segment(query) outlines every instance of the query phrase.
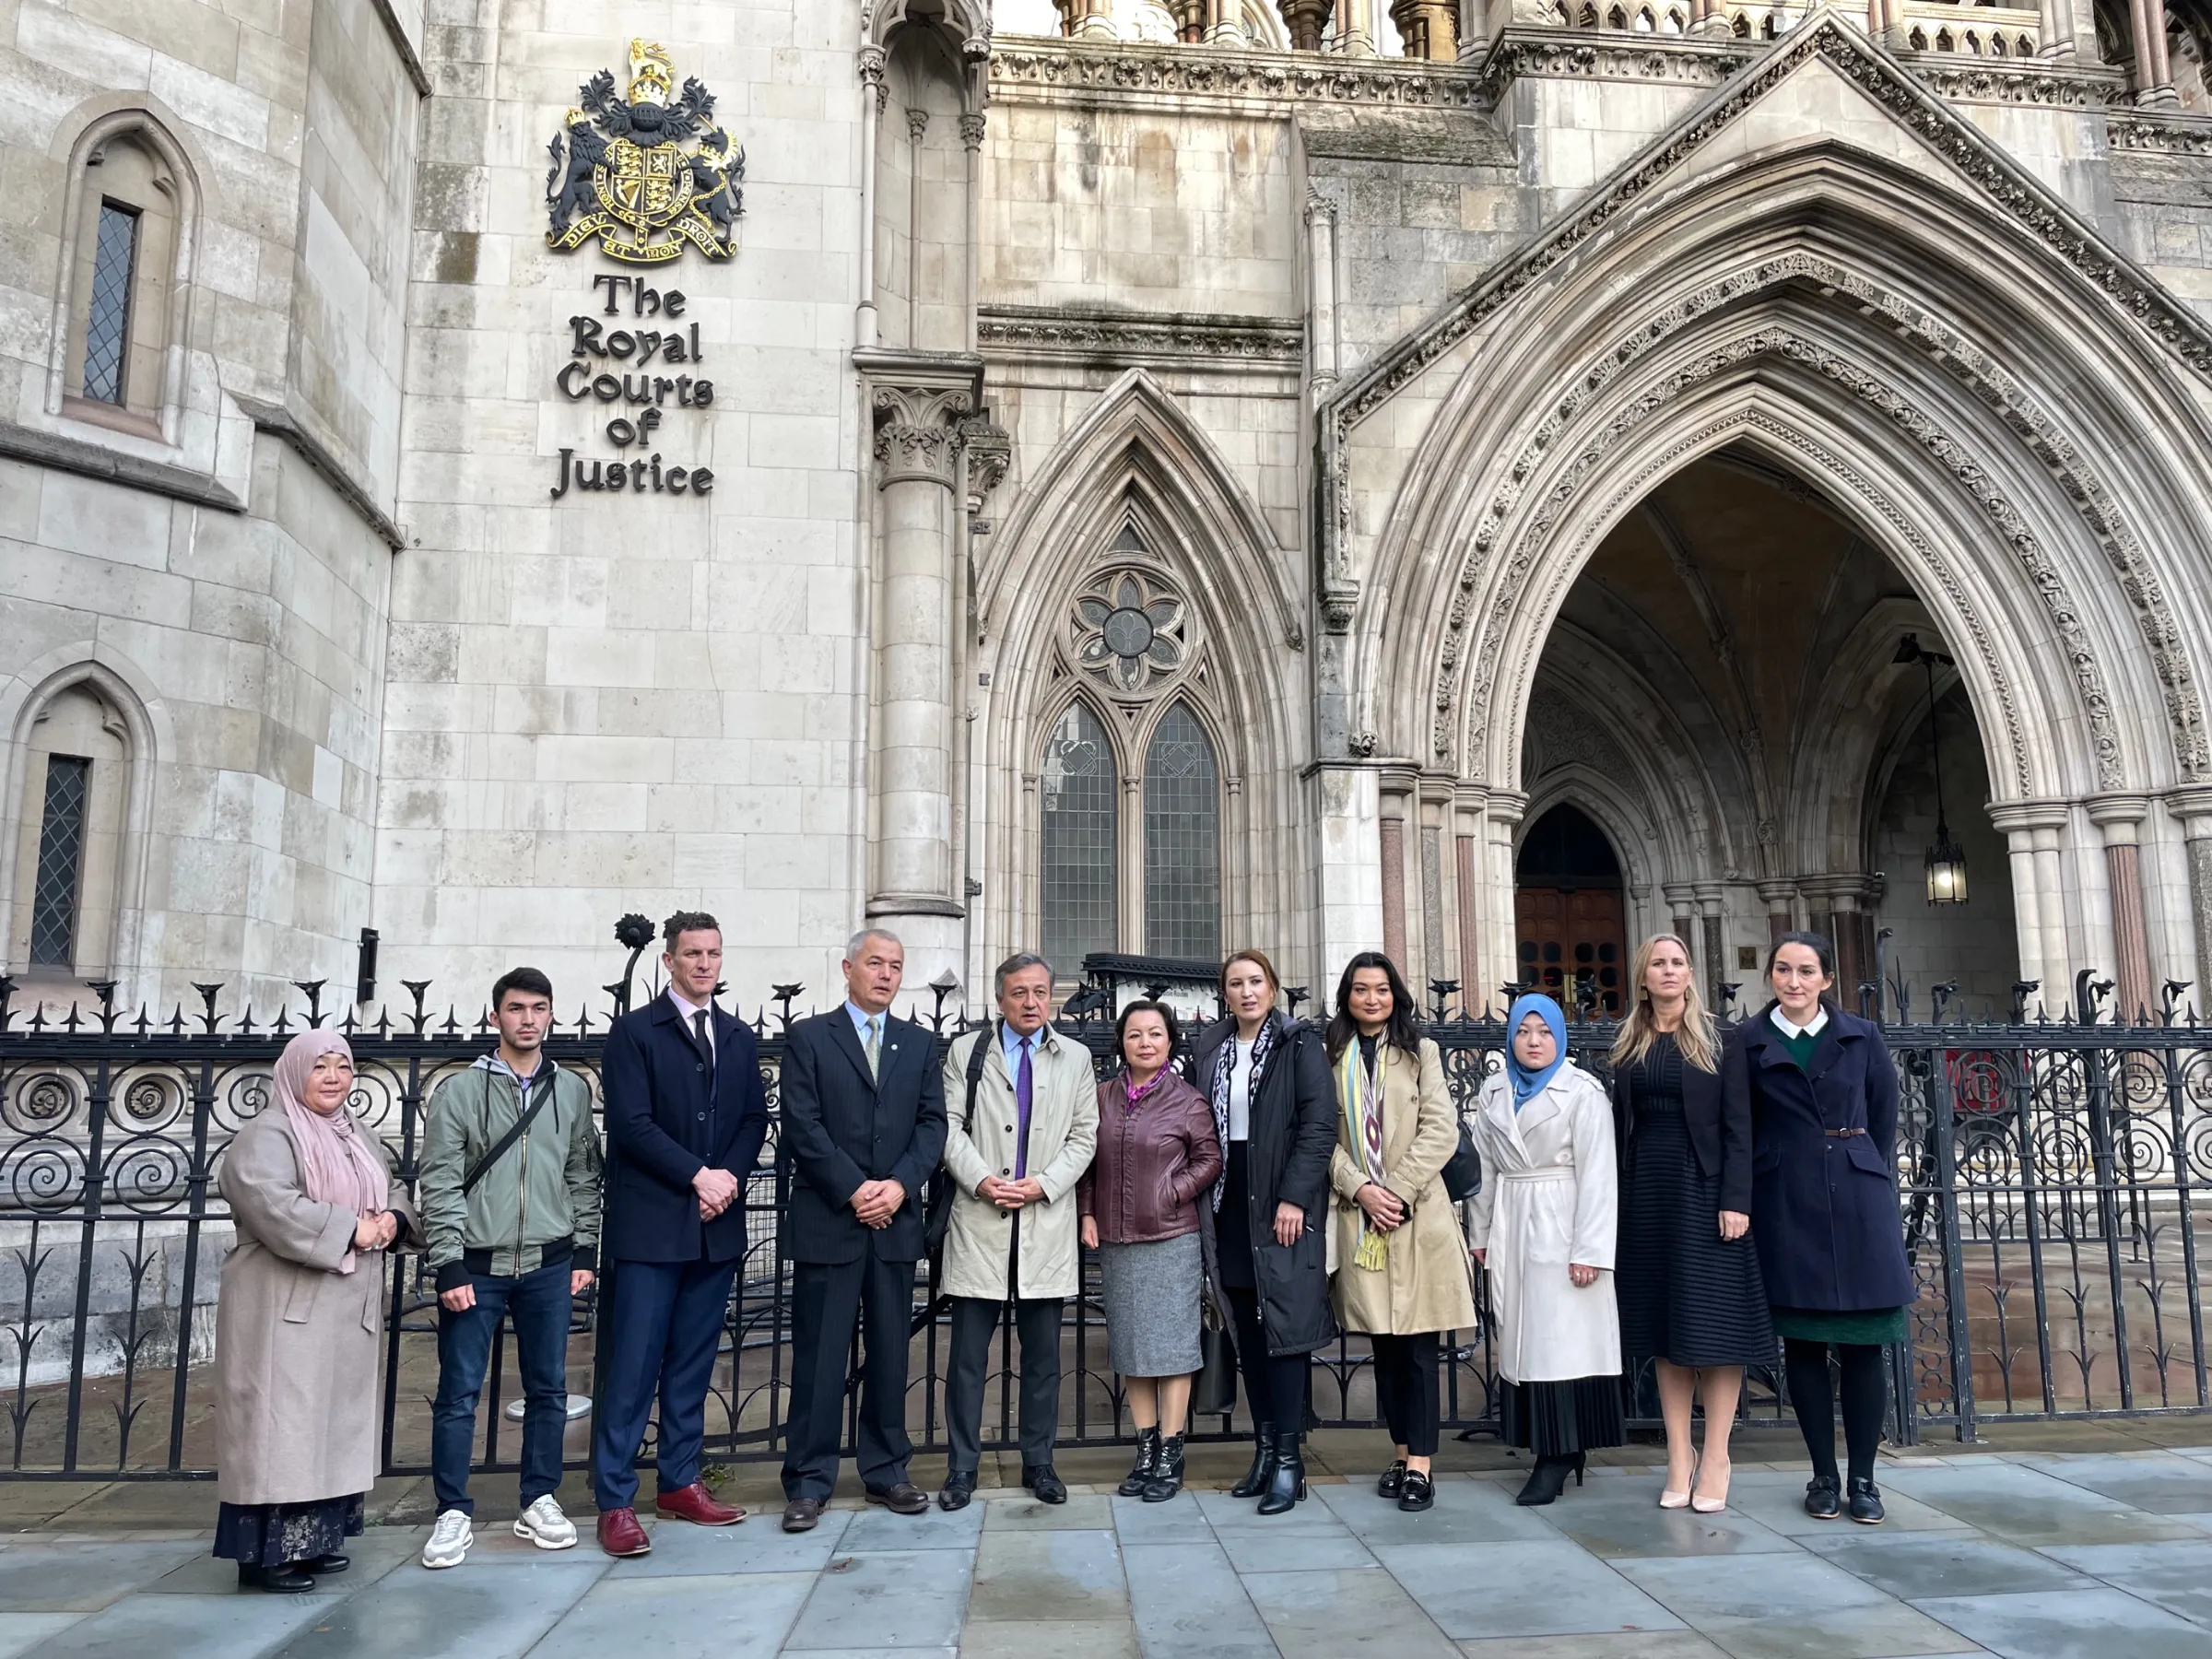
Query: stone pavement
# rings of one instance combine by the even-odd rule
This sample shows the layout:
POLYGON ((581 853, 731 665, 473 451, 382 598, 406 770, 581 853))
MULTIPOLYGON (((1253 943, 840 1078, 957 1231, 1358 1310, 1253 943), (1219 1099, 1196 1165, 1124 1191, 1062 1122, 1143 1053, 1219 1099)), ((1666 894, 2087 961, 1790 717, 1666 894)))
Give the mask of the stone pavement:
MULTIPOLYGON (((547 1555, 513 1539, 494 1500, 466 1566, 433 1575, 416 1564, 419 1526, 372 1526, 329 1592, 293 1599, 235 1593, 232 1568, 208 1559, 206 1530, 90 1530, 85 1501, 72 1501, 57 1523, 0 1541, 0 1657, 418 1659, 451 1653, 469 1659, 855 1659, 861 1654, 1041 1659, 1327 1659, 1370 1653, 1394 1659, 1773 1659, 1994 1653, 2019 1659, 2212 1659, 2212 1447, 2157 1448, 2115 1438, 2095 1452, 1919 1453, 1884 1461, 1890 1522, 1878 1531, 1804 1516, 1800 1464, 1738 1462, 1730 1512, 1714 1518, 1658 1512, 1653 1469, 1607 1466, 1547 1511, 1512 1505, 1520 1476, 1495 1448, 1441 1478, 1435 1510, 1407 1516, 1373 1496, 1371 1475, 1331 1477, 1291 1515, 1266 1520, 1216 1488, 1153 1507, 1082 1488, 1058 1509, 1000 1489, 960 1514, 906 1519, 841 1502, 812 1535, 785 1537, 766 1507, 732 1530, 657 1524, 650 1558, 612 1564, 590 1547, 547 1555)), ((173 1488, 121 1489, 108 1513, 146 1519, 173 1488)), ((1779 1456, 1787 1443, 1772 1433, 1745 1443, 1743 1453, 1779 1456)), ((1347 1471, 1379 1436, 1332 1447, 1347 1471)))

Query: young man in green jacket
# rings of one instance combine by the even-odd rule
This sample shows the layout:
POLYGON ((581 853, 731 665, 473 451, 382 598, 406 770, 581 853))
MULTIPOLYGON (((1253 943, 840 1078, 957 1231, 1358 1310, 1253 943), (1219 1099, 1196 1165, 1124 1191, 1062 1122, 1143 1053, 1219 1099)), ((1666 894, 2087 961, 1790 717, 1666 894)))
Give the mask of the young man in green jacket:
POLYGON ((429 1569, 457 1567, 473 1543, 473 1503, 466 1489, 477 1409, 492 1342, 504 1315, 512 1315, 525 1401, 521 1465, 521 1509, 513 1532, 545 1549, 567 1549, 577 1543, 577 1531, 558 1504, 567 1396, 566 1361, 572 1298, 594 1280, 600 1223, 599 1150, 588 1079, 559 1068, 542 1048, 552 1021, 552 987, 544 973, 524 966, 502 975, 491 991, 499 1048, 436 1088, 426 1113, 418 1189, 428 1264, 437 1277, 441 1379, 433 1407, 432 1464, 438 1517, 421 1559, 429 1569))

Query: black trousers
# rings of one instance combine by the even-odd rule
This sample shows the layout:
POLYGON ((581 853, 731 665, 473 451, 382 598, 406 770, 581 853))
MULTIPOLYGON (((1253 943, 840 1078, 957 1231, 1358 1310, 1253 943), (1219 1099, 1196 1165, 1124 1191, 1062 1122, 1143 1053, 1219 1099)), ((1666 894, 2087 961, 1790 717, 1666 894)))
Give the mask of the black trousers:
POLYGON ((856 1462, 865 1488, 880 1492, 905 1480, 912 1447, 904 1421, 915 1263, 879 1261, 870 1251, 852 1262, 836 1264, 794 1263, 793 1280, 793 1371, 782 1486, 787 1499, 809 1498, 827 1502, 834 1491, 839 1471, 848 1356, 856 1324, 863 1343, 856 1462))
POLYGON ((1279 1431, 1302 1431, 1304 1428, 1311 1359, 1305 1353, 1278 1357, 1269 1356, 1260 1316, 1258 1290, 1231 1284, 1224 1287, 1231 1310, 1240 1371, 1254 1425, 1269 1422, 1279 1431))
MULTIPOLYGON (((948 1371, 946 1383, 947 1434, 949 1444, 948 1472, 974 1474, 980 1465, 982 1417, 992 1341, 1005 1304, 986 1298, 951 1298, 948 1371)), ((1056 1434, 1061 1375, 1062 1299, 1020 1299, 1013 1303, 1020 1352, 1019 1440, 1024 1469, 1050 1465, 1056 1434)))
POLYGON ((1441 1410, 1438 1369, 1439 1336, 1433 1332, 1401 1335, 1373 1335, 1369 1337, 1374 1359, 1374 1385, 1378 1403, 1394 1441, 1404 1446, 1411 1456, 1434 1456, 1439 1444, 1441 1410))

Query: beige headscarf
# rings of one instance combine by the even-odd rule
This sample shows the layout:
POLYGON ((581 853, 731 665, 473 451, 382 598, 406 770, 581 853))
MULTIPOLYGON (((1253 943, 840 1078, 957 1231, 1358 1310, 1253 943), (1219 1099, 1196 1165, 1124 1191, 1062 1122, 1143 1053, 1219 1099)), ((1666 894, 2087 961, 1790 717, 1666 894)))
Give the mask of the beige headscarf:
MULTIPOLYGON (((326 1030, 311 1030, 291 1040, 273 1067, 277 1099, 292 1127, 305 1193, 315 1201, 332 1204, 359 1216, 387 1208, 389 1193, 388 1171, 369 1135, 359 1128, 345 1105, 327 1116, 304 1103, 304 1093, 318 1059, 330 1053, 346 1053, 350 1063, 350 1048, 341 1034, 326 1030)), ((356 1253, 348 1249, 337 1270, 347 1275, 357 1270, 356 1253)))

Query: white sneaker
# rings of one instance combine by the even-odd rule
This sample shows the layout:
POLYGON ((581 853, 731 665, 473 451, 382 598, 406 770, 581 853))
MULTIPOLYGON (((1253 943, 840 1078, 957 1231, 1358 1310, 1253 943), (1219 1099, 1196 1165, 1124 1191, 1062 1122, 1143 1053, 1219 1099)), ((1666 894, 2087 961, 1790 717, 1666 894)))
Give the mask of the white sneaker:
POLYGON ((516 1519, 513 1528, 516 1536, 527 1539, 541 1549, 560 1550, 572 1547, 578 1543, 578 1533, 553 1496, 548 1493, 533 1501, 516 1519))
POLYGON ((456 1509, 448 1509, 438 1515, 432 1532, 422 1551, 422 1564, 428 1569, 438 1570, 453 1568, 462 1563, 473 1543, 473 1524, 470 1514, 456 1509))

